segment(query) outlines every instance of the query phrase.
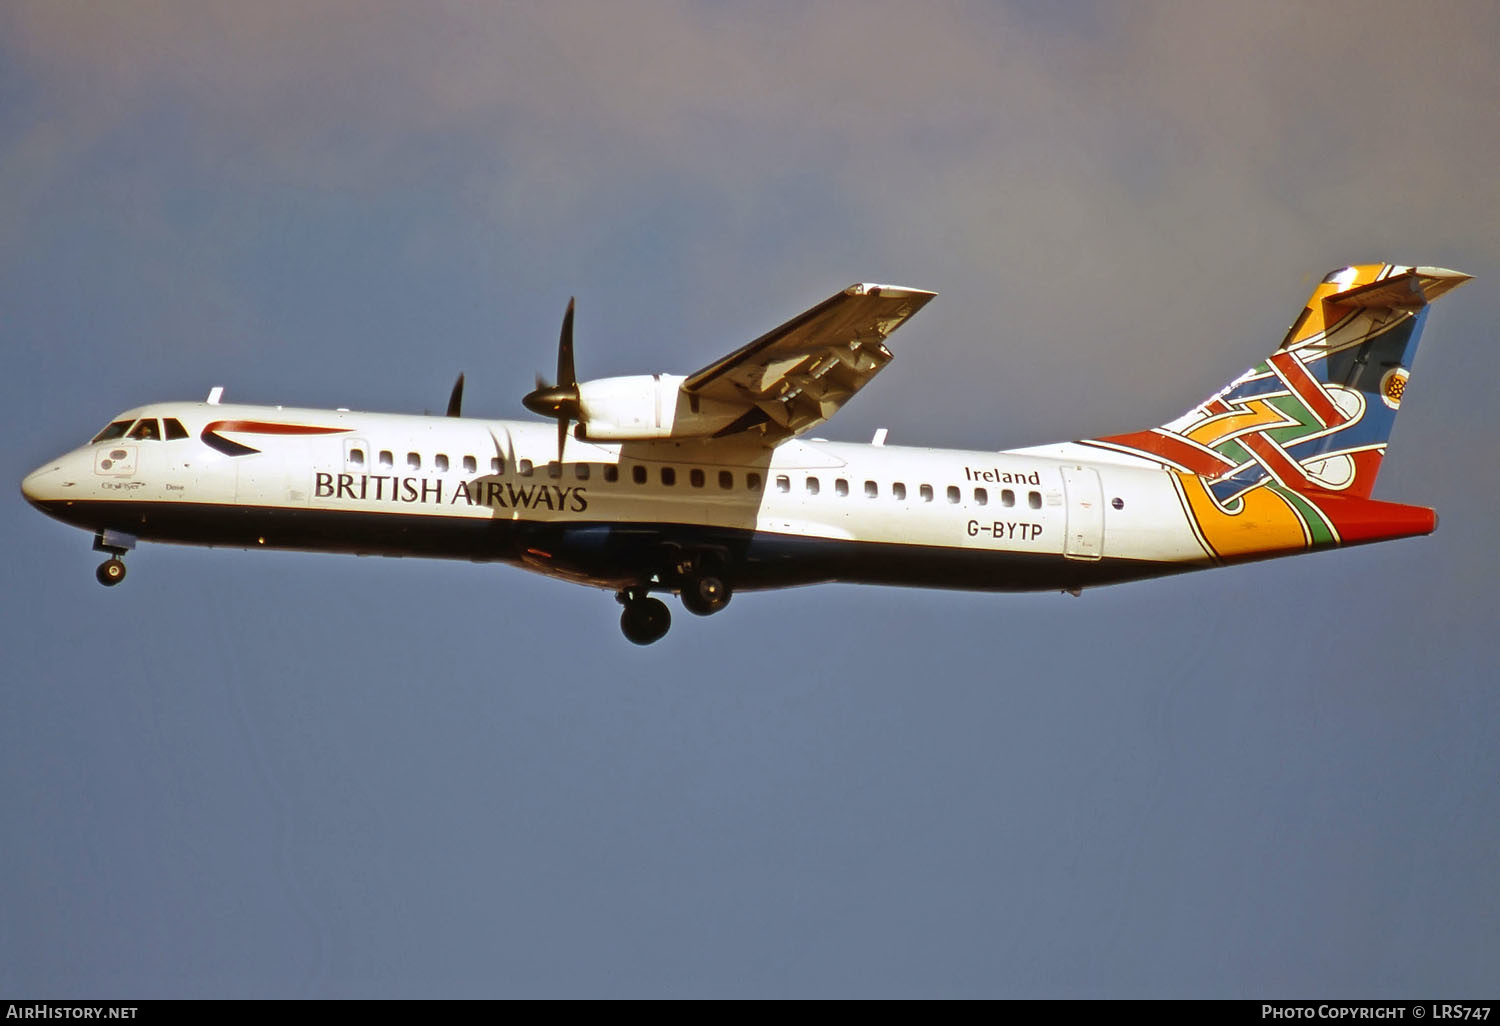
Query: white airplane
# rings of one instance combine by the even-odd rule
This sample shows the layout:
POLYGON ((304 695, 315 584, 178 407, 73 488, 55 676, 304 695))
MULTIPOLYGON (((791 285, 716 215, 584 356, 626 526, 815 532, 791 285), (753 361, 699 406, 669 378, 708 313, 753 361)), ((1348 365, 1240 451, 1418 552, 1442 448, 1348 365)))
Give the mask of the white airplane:
POLYGON ((21 483, 26 500, 52 517, 93 532, 100 583, 114 586, 126 576, 121 556, 139 541, 496 561, 616 592, 624 635, 638 645, 658 641, 671 625, 668 607, 651 592, 677 592, 688 610, 704 616, 723 609, 734 592, 836 581, 999 591, 1079 589, 1226 564, 1429 533, 1437 523, 1433 510, 1370 499, 1430 301, 1469 279, 1447 269, 1380 264, 1345 267, 1326 276, 1273 354, 1181 417, 1151 430, 1003 452, 885 446, 883 429, 869 445, 803 438, 830 417, 892 359, 885 338, 935 296, 931 291, 857 283, 697 373, 576 381, 570 303, 562 331, 556 385, 539 384, 523 403, 557 425, 461 417, 462 374, 443 417, 225 404, 217 387, 204 402, 159 403, 123 412, 85 445, 43 465, 21 483))

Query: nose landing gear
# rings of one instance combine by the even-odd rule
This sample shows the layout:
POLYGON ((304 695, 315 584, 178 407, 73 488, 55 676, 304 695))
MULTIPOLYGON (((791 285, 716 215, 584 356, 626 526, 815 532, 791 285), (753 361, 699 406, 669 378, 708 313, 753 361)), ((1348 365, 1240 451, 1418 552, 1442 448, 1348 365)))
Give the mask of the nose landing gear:
POLYGON ((102 585, 111 586, 119 584, 126 577, 126 566, 119 557, 134 547, 136 539, 131 535, 106 529, 97 532, 93 544, 94 551, 107 553, 111 557, 99 566, 96 571, 96 578, 102 585))
POLYGON ((618 593, 617 598, 624 607, 621 617, 621 629, 627 639, 636 645, 648 645, 662 638, 670 628, 671 618, 669 608, 658 599, 650 598, 644 588, 630 588, 618 593))

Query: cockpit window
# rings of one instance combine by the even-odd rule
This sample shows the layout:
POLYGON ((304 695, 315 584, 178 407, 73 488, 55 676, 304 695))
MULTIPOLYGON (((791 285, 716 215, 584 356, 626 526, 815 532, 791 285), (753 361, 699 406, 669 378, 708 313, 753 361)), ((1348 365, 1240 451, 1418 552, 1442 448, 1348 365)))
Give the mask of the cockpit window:
POLYGON ((111 423, 91 440, 91 444, 117 439, 123 436, 134 421, 128 420, 119 420, 111 423))
POLYGON ((138 440, 161 440, 161 434, 158 422, 152 418, 147 418, 139 421, 129 434, 130 438, 138 440))
POLYGON ((181 422, 175 418, 164 418, 163 423, 166 440, 175 440, 188 438, 189 434, 181 422))

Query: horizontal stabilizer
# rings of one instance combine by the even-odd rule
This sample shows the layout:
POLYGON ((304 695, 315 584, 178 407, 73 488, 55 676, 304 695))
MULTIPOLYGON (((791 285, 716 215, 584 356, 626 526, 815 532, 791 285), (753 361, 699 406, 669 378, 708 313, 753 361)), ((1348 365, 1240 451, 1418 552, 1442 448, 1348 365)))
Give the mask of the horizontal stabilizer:
POLYGON ((1421 307, 1442 294, 1470 280, 1470 276, 1443 268, 1429 267, 1414 267, 1384 279, 1332 294, 1324 297, 1324 304, 1356 309, 1371 308, 1421 307))

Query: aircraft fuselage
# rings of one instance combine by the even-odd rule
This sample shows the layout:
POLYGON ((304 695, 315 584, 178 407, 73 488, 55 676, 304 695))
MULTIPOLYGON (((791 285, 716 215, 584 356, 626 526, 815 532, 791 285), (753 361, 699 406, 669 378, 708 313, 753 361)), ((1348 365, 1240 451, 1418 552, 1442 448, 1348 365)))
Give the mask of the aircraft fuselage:
POLYGON ((535 423, 202 403, 167 403, 127 411, 117 421, 176 420, 189 437, 116 438, 83 446, 39 468, 22 486, 30 502, 73 526, 158 542, 497 561, 613 590, 643 583, 670 588, 682 562, 711 552, 741 590, 833 581, 999 590, 1066 589, 1168 573, 1212 562, 1183 519, 1169 476, 1154 468, 1018 452, 947 450, 792 439, 772 448, 695 440, 597 443, 569 437, 560 463, 552 428, 535 423))

